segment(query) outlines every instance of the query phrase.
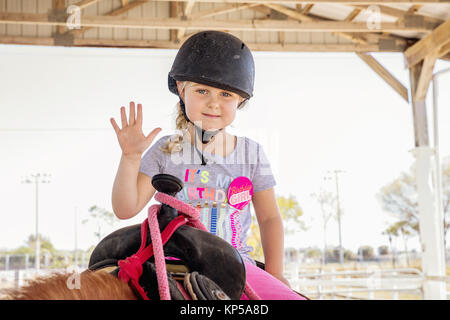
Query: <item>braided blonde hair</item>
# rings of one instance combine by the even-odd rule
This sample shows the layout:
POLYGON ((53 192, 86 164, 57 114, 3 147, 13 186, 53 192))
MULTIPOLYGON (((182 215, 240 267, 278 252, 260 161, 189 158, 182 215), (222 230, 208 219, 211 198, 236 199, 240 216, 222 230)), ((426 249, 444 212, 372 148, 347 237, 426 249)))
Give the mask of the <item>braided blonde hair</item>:
MULTIPOLYGON (((178 102, 176 106, 177 110, 177 115, 175 121, 177 130, 181 131, 182 135, 178 133, 171 136, 167 141, 165 145, 160 148, 163 152, 171 154, 176 152, 180 152, 182 149, 184 135, 188 132, 188 122, 184 116, 183 112, 181 108, 180 102, 178 102)), ((189 81, 179 81, 181 88, 180 92, 191 86, 196 83, 189 81)), ((237 109, 241 109, 247 104, 243 103, 237 109)))

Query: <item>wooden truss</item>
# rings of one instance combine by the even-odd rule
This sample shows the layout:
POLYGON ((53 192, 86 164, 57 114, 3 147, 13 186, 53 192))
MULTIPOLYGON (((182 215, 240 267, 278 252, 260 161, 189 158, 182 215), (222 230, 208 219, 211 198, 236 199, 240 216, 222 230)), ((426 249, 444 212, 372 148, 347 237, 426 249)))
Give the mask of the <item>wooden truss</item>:
MULTIPOLYGON (((437 18, 418 14, 418 10, 424 5, 449 3, 449 0, 291 0, 152 0, 160 2, 169 2, 168 18, 133 18, 124 16, 128 11, 145 4, 151 0, 121 0, 121 6, 101 16, 82 16, 81 28, 72 30, 67 29, 66 0, 53 0, 53 9, 46 13, 0 12, 0 24, 19 25, 57 26, 57 32, 51 37, 29 37, 10 35, 0 36, 0 43, 45 45, 130 47, 161 48, 177 49, 185 39, 191 35, 188 31, 203 30, 278 32, 279 43, 247 43, 251 50, 276 51, 349 52, 354 52, 405 100, 409 101, 407 88, 377 61, 369 52, 404 52, 406 67, 414 69, 414 99, 423 99, 427 92, 436 58, 448 59, 450 48, 450 21, 443 21, 437 18), (88 39, 81 36, 90 29, 104 27, 130 30, 141 29, 161 29, 170 30, 170 40, 95 39, 88 39), (342 43, 289 43, 285 41, 287 32, 326 32, 348 41, 342 43), (315 4, 343 4, 352 10, 343 20, 333 20, 312 14, 311 10, 315 4), (355 18, 369 9, 371 5, 376 5, 381 14, 394 18, 392 22, 383 22, 374 30, 365 22, 354 22, 355 18), (242 10, 252 10, 263 14, 262 18, 247 20, 218 20, 213 17, 242 10), (197 12, 192 12, 196 2, 212 2, 223 3, 223 6, 197 12), (392 34, 400 32, 419 32, 427 35, 422 39, 412 39, 392 34), (400 3, 412 5, 408 10, 402 10, 387 6, 400 3)), ((83 0, 74 3, 81 11, 103 0, 83 0)))

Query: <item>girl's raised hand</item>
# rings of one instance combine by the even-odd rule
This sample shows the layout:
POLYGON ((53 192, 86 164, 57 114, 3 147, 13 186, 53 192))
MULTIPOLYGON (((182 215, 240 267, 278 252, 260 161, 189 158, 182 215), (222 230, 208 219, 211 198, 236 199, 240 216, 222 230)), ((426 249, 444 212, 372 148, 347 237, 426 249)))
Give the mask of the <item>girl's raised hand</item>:
POLYGON ((162 129, 157 127, 146 136, 143 134, 142 127, 143 117, 141 104, 137 104, 137 115, 135 115, 135 103, 130 101, 129 115, 129 119, 127 123, 126 111, 124 106, 121 107, 121 115, 122 129, 120 129, 115 120, 111 117, 110 121, 116 133, 123 155, 128 156, 136 156, 141 157, 144 151, 149 147, 156 136, 162 129))

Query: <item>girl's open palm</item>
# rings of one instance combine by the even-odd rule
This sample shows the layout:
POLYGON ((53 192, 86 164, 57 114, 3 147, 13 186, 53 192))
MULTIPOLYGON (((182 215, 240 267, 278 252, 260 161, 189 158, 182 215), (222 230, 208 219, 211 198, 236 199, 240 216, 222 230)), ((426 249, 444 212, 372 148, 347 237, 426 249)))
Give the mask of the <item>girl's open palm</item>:
POLYGON ((126 111, 124 106, 121 107, 121 115, 122 129, 120 129, 115 120, 111 117, 110 121, 116 133, 123 155, 130 155, 141 156, 144 151, 149 147, 156 136, 162 129, 160 128, 156 128, 146 136, 143 134, 142 127, 143 117, 141 104, 137 104, 137 116, 135 113, 135 106, 134 102, 130 102, 129 119, 127 123, 126 111))

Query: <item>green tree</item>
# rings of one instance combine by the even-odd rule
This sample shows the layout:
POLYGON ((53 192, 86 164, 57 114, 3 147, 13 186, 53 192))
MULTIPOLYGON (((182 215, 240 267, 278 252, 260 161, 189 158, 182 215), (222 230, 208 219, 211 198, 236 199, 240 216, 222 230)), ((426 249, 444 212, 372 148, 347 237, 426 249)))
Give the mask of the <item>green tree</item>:
POLYGON ((336 210, 337 198, 335 194, 331 192, 321 189, 318 194, 314 193, 310 196, 315 198, 319 204, 321 209, 322 217, 323 237, 324 245, 322 257, 322 264, 327 264, 327 236, 326 238, 327 232, 327 226, 330 219, 333 215, 336 219, 336 210))
MULTIPOLYGON (((284 228, 284 233, 285 237, 300 230, 306 230, 307 228, 305 223, 302 219, 303 211, 294 196, 290 195, 288 198, 281 196, 276 197, 277 203, 283 222, 284 228)), ((260 232, 256 217, 252 213, 252 222, 247 240, 248 245, 252 246, 254 249, 250 254, 253 259, 260 261, 264 261, 264 256, 262 247, 261 243, 260 232)))
POLYGON ((97 229, 94 233, 99 242, 104 236, 104 226, 115 227, 113 226, 117 223, 117 219, 113 212, 107 210, 94 205, 89 208, 90 217, 82 220, 82 224, 90 223, 95 224, 97 229))
MULTIPOLYGON (((36 245, 36 236, 33 234, 29 235, 25 242, 25 246, 22 246, 12 251, 11 250, 11 254, 33 254, 35 253, 36 245)), ((55 249, 49 238, 45 237, 40 234, 39 233, 40 250, 41 254, 46 252, 50 253, 54 253, 55 249)))
POLYGON ((374 258, 374 249, 370 246, 364 245, 366 246, 361 246, 358 250, 358 255, 362 256, 364 260, 369 260, 374 258))
POLYGON ((389 253, 389 249, 388 246, 384 245, 380 245, 382 246, 379 246, 377 250, 379 255, 386 255, 389 253))
POLYGON ((291 195, 287 198, 283 196, 277 196, 277 202, 283 222, 285 236, 298 232, 300 230, 307 230, 307 227, 305 223, 302 219, 303 211, 295 197, 295 196, 291 195))
MULTIPOLYGON (((388 212, 397 219, 401 226, 401 234, 406 241, 410 236, 419 236, 419 225, 418 198, 415 174, 411 168, 410 173, 402 172, 398 178, 381 188, 377 197, 383 209, 388 212)), ((444 242, 450 227, 450 158, 447 158, 442 167, 442 199, 444 219, 443 223, 444 229, 444 242)))
POLYGON ((393 247, 393 238, 396 238, 398 235, 398 228, 397 228, 393 225, 392 225, 382 232, 383 235, 387 235, 389 240, 390 247, 392 255, 392 265, 395 270, 396 267, 396 252, 393 247))
POLYGON ((253 251, 250 252, 250 256, 255 260, 259 261, 264 262, 264 255, 261 243, 260 230, 255 215, 252 215, 252 223, 250 227, 250 231, 247 240, 247 244, 252 247, 253 247, 253 251))

